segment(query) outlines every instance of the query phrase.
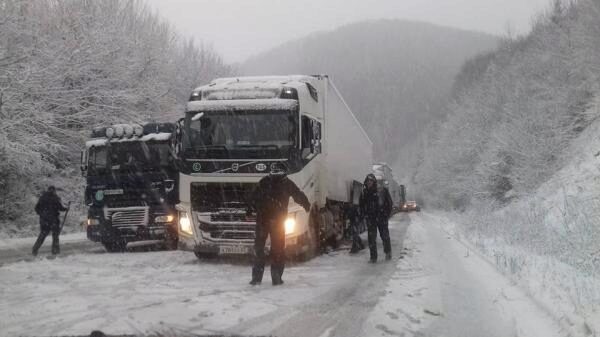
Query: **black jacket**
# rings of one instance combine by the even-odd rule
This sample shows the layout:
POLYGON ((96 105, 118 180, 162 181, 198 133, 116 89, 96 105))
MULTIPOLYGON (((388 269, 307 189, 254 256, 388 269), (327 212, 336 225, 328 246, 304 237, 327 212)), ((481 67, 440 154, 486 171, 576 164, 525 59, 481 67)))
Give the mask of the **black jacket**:
POLYGON ((249 203, 257 212, 258 222, 268 222, 283 218, 287 215, 290 196, 308 212, 310 209, 310 202, 304 193, 289 179, 285 176, 269 175, 261 179, 256 189, 253 193, 249 203))
POLYGON ((54 193, 46 191, 42 194, 37 203, 35 207, 36 212, 42 219, 51 220, 57 220, 60 213, 58 212, 67 210, 62 204, 60 198, 54 193))
POLYGON ((375 178, 373 175, 369 175, 365 181, 365 186, 361 194, 359 203, 362 216, 365 216, 372 219, 379 219, 386 220, 390 218, 392 212, 393 202, 390 194, 387 188, 378 186, 375 178), (373 186, 370 189, 366 187, 366 180, 370 179, 374 180, 373 186))

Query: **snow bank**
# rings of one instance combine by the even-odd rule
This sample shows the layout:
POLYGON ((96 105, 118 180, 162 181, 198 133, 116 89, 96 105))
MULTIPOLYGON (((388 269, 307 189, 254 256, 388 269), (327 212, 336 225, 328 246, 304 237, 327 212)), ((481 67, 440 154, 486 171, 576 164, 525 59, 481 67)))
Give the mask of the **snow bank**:
MULTIPOLYGON (((497 268, 509 276, 525 289, 577 335, 600 334, 600 141, 600 120, 597 119, 572 141, 562 160, 566 164, 531 195, 515 200, 505 208, 497 210, 491 205, 478 205, 477 209, 457 218, 457 222, 466 224, 457 229, 495 264, 497 268)), ((598 103, 587 112, 592 115, 600 115, 598 103)))
POLYGON ((515 336, 530 337, 556 337, 565 335, 557 323, 542 310, 529 296, 501 274, 489 263, 479 255, 475 254, 448 230, 449 219, 424 213, 411 215, 411 225, 407 234, 405 256, 398 263, 397 271, 391 278, 378 304, 367 321, 365 332, 369 336, 474 336, 497 337, 515 336))
MULTIPOLYGON (((31 237, 11 238, 0 238, 0 250, 12 249, 16 249, 20 248, 24 246, 33 246, 33 244, 36 240, 38 236, 29 236, 31 237)), ((75 233, 65 234, 60 236, 60 243, 79 242, 87 240, 86 232, 79 232, 75 233)), ((51 245, 51 235, 45 240, 45 245, 51 245)))

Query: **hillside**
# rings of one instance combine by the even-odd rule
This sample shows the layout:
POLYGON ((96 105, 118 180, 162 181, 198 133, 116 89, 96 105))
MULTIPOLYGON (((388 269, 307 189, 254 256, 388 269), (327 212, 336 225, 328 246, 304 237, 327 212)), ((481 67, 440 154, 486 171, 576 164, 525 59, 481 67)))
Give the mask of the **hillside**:
POLYGON ((527 291, 533 297, 574 336, 595 335, 600 331, 599 319, 600 251, 597 246, 600 239, 599 169, 600 143, 597 136, 600 129, 600 3, 594 0, 581 0, 567 4, 557 1, 552 8, 538 18, 528 36, 504 41, 496 51, 470 60, 463 68, 453 89, 453 100, 447 109, 448 113, 443 122, 430 127, 421 162, 412 179, 413 187, 419 190, 428 207, 450 210, 464 225, 457 229, 499 268, 527 291))
POLYGON ((247 60, 241 67, 243 72, 248 75, 302 73, 309 74, 325 73, 331 76, 375 144, 378 159, 393 163, 399 155, 400 149, 414 142, 430 121, 439 119, 443 107, 448 101, 455 76, 464 62, 479 53, 493 49, 498 41, 492 36, 423 23, 393 20, 377 20, 348 25, 335 30, 313 34, 302 39, 292 41, 247 60))

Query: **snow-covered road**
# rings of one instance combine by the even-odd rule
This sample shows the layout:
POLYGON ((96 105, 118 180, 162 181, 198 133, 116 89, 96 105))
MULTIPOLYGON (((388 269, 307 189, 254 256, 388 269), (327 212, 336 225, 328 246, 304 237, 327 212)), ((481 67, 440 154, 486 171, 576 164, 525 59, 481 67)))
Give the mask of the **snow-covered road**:
MULTIPOLYGON (((32 261, 36 259, 31 255, 32 247, 36 240, 36 237, 26 237, 28 238, 0 239, 0 266, 21 261, 32 261)), ((66 256, 74 254, 91 253, 104 253, 106 252, 102 245, 87 240, 85 232, 83 232, 64 235, 61 235, 60 240, 61 256, 66 256)), ((46 257, 51 255, 51 249, 52 237, 49 235, 40 249, 39 254, 40 257, 46 257)))
POLYGON ((178 251, 122 254, 76 254, 52 260, 41 259, 29 262, 10 263, 0 267, 0 334, 4 336, 79 335, 97 328, 112 334, 165 332, 185 334, 227 334, 293 336, 439 336, 469 337, 496 336, 560 336, 558 327, 522 293, 477 255, 473 253, 438 226, 439 219, 429 214, 403 214, 395 217, 390 225, 394 255, 394 261, 368 265, 368 251, 352 256, 341 250, 286 269, 283 287, 272 287, 269 281, 258 287, 249 286, 250 268, 247 263, 227 263, 223 261, 198 261, 193 254, 178 251))

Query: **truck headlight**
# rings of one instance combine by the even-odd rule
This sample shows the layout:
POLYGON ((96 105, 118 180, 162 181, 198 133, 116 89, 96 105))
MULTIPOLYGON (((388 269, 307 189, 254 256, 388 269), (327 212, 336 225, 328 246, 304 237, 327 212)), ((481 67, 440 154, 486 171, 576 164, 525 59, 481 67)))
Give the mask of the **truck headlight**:
POLYGON ((296 222, 295 218, 288 216, 284 223, 285 231, 285 233, 286 235, 294 233, 296 222))
POLYGON ((99 225, 99 223, 100 223, 98 219, 88 218, 86 222, 87 226, 99 225))
POLYGON ((182 232, 187 233, 185 234, 193 235, 193 233, 191 221, 187 214, 187 212, 181 212, 180 214, 179 223, 179 227, 182 232))
POLYGON ((163 216, 158 216, 155 218, 155 222, 158 223, 168 223, 173 222, 174 218, 174 216, 172 215, 167 215, 163 216))

